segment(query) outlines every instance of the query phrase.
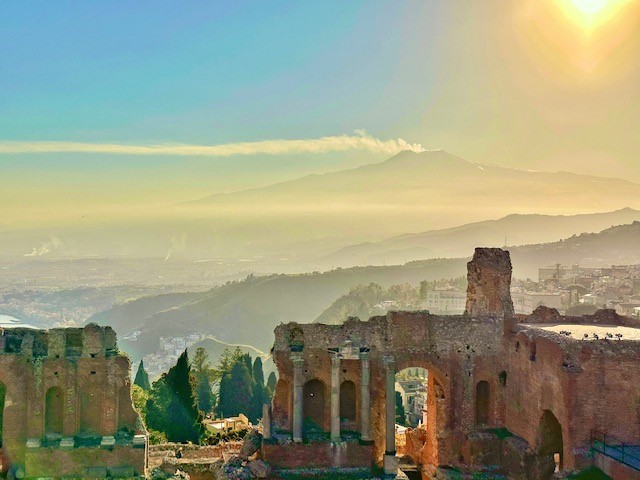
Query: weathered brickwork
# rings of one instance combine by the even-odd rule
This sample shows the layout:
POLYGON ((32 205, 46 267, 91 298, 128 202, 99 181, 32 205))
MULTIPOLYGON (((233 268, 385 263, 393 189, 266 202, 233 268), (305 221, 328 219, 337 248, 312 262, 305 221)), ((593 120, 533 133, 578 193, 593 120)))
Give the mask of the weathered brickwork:
POLYGON ((117 350, 115 333, 111 328, 89 325, 84 328, 55 329, 47 331, 24 329, 6 329, 0 333, 0 409, 4 407, 2 411, 1 445, 2 469, 16 475, 35 477, 89 476, 87 468, 113 476, 132 473, 128 476, 144 475, 146 464, 146 433, 139 417, 132 406, 129 359, 117 350))
MULTIPOLYGON (((554 454, 564 469, 578 469, 594 462, 588 452, 593 430, 603 431, 630 443, 640 444, 640 342, 623 340, 581 340, 539 328, 540 324, 622 325, 635 327, 637 323, 606 310, 588 317, 562 317, 555 311, 543 308, 528 316, 515 316, 510 295, 511 265, 508 252, 498 249, 478 249, 468 268, 469 289, 466 314, 459 316, 435 316, 425 312, 393 312, 364 321, 351 318, 341 325, 305 324, 290 323, 276 328, 273 356, 280 375, 272 408, 273 437, 264 453, 277 450, 272 446, 294 441, 296 449, 330 449, 305 442, 306 436, 318 439, 317 427, 331 435, 332 443, 351 442, 354 437, 344 432, 358 432, 367 437, 369 426, 372 445, 371 458, 359 458, 360 466, 376 466, 392 472, 395 447, 390 431, 395 420, 389 420, 387 397, 394 394, 390 375, 412 366, 428 369, 427 421, 420 432, 411 432, 406 451, 422 469, 425 479, 436 475, 440 467, 449 466, 468 471, 489 468, 501 470, 513 479, 549 479, 555 469, 554 454), (335 401, 345 380, 355 383, 355 418, 348 422, 341 417, 335 401), (369 413, 362 415, 363 396, 370 397, 369 413), (370 371, 370 387, 362 384, 363 372, 370 371), (296 414, 302 424, 300 438, 296 439, 296 414)), ((361 438, 360 443, 368 444, 368 438, 361 438)))

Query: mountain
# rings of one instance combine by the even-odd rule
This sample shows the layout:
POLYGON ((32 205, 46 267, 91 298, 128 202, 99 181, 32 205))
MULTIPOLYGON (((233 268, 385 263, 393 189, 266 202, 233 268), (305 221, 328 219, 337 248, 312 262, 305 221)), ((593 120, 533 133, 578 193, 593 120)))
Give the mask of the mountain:
MULTIPOLYGON (((120 212, 105 219, 102 215, 89 215, 68 220, 65 224, 19 231, 0 231, 0 257, 36 261, 45 258, 78 258, 88 256, 134 258, 182 258, 186 260, 232 259, 241 260, 255 271, 305 271, 316 268, 330 268, 332 263, 316 265, 312 261, 346 246, 364 242, 377 242, 404 232, 431 231, 508 215, 513 213, 555 215, 610 211, 627 207, 640 208, 640 185, 625 180, 595 177, 564 172, 536 172, 474 163, 443 151, 422 152, 403 152, 383 162, 320 175, 313 175, 260 188, 210 196, 196 201, 149 210, 120 212)), ((413 252, 411 258, 438 255, 428 249, 413 252)), ((401 253, 395 258, 401 260, 406 257, 401 253)))
POLYGON ((593 214, 565 215, 514 214, 495 220, 482 221, 451 228, 397 236, 377 242, 369 242, 345 247, 320 259, 318 263, 340 266, 355 265, 376 265, 404 263, 414 260, 441 257, 456 257, 465 256, 477 245, 501 247, 506 244, 511 246, 550 242, 569 237, 573 234, 599 232, 610 226, 625 224, 640 220, 640 211, 628 208, 617 211, 593 214))

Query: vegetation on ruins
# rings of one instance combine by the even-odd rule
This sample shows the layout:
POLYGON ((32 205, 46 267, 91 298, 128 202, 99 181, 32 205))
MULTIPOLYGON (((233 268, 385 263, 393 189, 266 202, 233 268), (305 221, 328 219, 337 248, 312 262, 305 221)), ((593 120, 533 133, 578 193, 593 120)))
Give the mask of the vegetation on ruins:
POLYGON ((149 377, 144 367, 143 359, 141 360, 135 377, 134 384, 146 391, 150 390, 151 388, 149 377))
POLYGON ((205 431, 202 414, 197 407, 194 389, 194 381, 186 349, 173 367, 154 383, 149 395, 146 405, 146 422, 150 429, 165 433, 168 441, 175 442, 199 442, 205 431))

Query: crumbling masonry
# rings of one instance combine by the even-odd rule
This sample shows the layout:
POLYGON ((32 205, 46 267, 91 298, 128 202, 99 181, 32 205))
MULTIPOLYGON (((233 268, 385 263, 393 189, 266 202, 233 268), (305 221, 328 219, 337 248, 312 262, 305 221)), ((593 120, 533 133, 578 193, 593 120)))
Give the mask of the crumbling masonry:
MULTIPOLYGON (((551 478, 555 468, 577 469, 599 461, 589 449, 594 432, 604 432, 633 444, 640 444, 640 342, 629 340, 585 340, 543 329, 547 324, 634 326, 638 323, 605 310, 588 317, 562 317, 554 310, 540 308, 529 316, 515 316, 510 296, 511 266, 509 253, 500 249, 478 249, 468 267, 469 286, 466 314, 459 316, 435 316, 425 312, 393 312, 364 321, 349 319, 342 325, 304 324, 290 323, 276 328, 273 356, 280 374, 271 410, 267 409, 262 456, 276 468, 360 469, 383 468, 388 473, 396 473, 394 375, 409 366, 428 369, 427 425, 408 434, 407 450, 425 478, 445 478, 448 467, 468 471, 503 471, 509 478, 534 480, 551 478)), ((613 478, 637 479, 636 473, 614 473, 615 466, 607 465, 613 478)))
POLYGON ((117 477, 128 478, 145 475, 147 452, 146 433, 139 417, 132 407, 129 358, 118 352, 115 333, 111 328, 89 325, 84 328, 54 329, 47 331, 24 329, 7 329, 0 332, 0 471, 16 478, 60 477, 91 478, 117 477))

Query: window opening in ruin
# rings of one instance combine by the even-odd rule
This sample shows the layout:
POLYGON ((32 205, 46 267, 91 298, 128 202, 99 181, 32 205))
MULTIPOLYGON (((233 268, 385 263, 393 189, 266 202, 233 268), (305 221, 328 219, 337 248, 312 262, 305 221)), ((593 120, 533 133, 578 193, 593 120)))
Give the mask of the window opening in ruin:
POLYGON ((0 383, 0 447, 2 447, 3 433, 3 418, 5 403, 6 393, 6 389, 5 385, 1 382, 0 383))
POLYGON ((540 420, 538 438, 538 454, 552 456, 555 464, 555 471, 558 472, 562 470, 563 466, 563 443, 562 428, 559 422, 553 413, 549 410, 545 410, 540 420))
POLYGON ((503 387, 506 386, 507 382, 507 373, 506 371, 502 371, 499 375, 499 379, 500 383, 503 387))
POLYGON ((323 432, 325 428, 325 386, 323 382, 317 379, 313 379, 305 383, 303 390, 303 426, 305 433, 323 432))
POLYGON ((531 343, 530 350, 530 360, 532 361, 536 361, 536 357, 537 351, 536 343, 535 341, 531 343))
POLYGON ((356 420, 356 390, 354 382, 348 380, 343 382, 340 387, 340 416, 341 420, 353 421, 356 420))
POLYGON ((52 387, 47 390, 45 397, 45 434, 63 434, 64 406, 64 394, 61 388, 57 387, 52 387))
POLYGON ((476 425, 479 426, 487 425, 489 421, 490 391, 490 387, 488 381, 480 381, 476 387, 476 425))

